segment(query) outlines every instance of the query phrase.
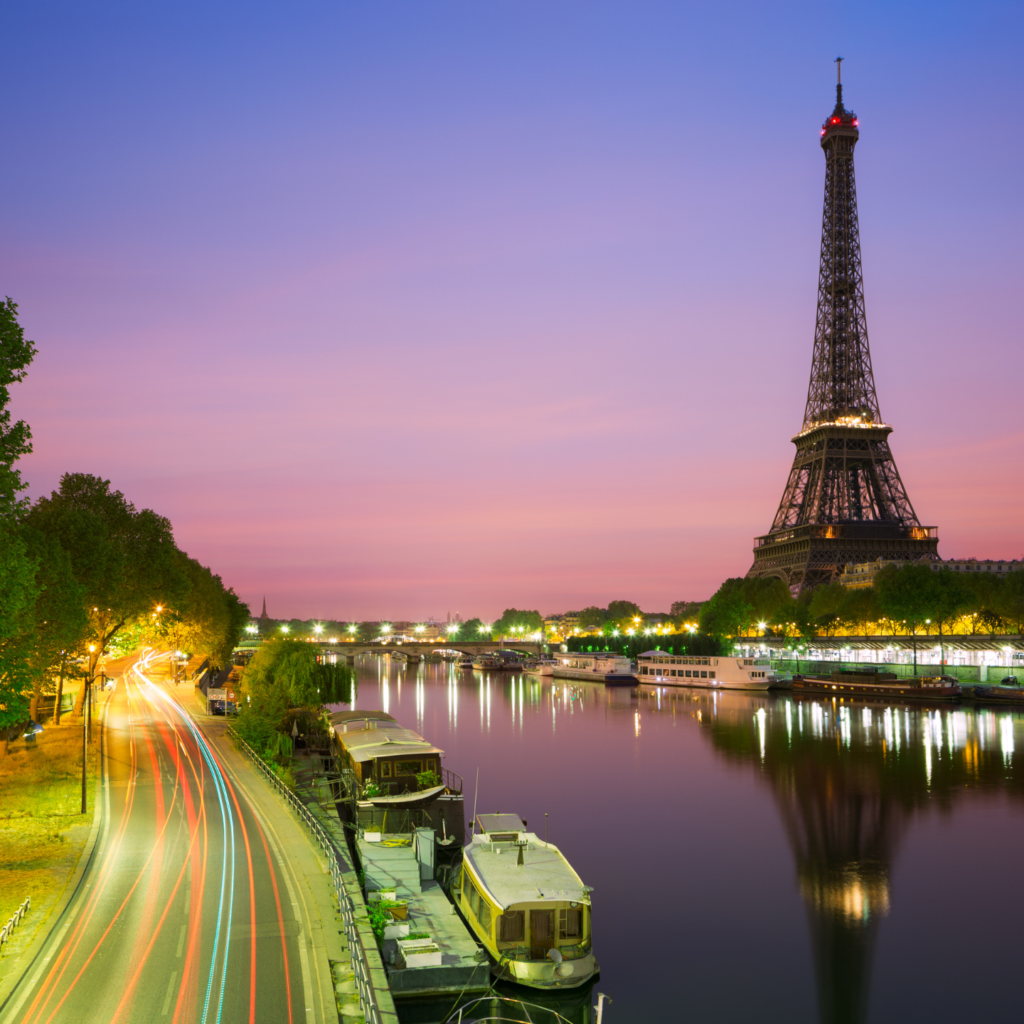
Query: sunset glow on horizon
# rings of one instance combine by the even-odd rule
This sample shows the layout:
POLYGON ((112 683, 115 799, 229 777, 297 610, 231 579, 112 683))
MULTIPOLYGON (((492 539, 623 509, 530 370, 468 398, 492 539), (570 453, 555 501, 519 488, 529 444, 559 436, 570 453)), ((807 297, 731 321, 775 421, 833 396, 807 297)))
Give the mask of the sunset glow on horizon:
POLYGON ((921 523, 938 526, 940 556, 1024 559, 1024 436, 1017 383, 1021 375, 1019 138, 1004 125, 1024 15, 1018 5, 865 7, 852 27, 838 3, 678 10, 678 5, 451 4, 265 7, 182 4, 156 12, 121 3, 12 5, 3 82, 14 159, 4 161, 0 268, 37 356, 11 407, 32 426, 35 451, 20 464, 33 499, 54 489, 64 471, 92 472, 172 520, 178 544, 221 576, 258 613, 265 595, 270 616, 418 620, 457 612, 491 621, 510 605, 553 613, 626 598, 653 612, 709 596, 724 579, 748 571, 753 538, 768 531, 789 471, 806 398, 814 328, 824 169, 818 130, 835 102, 833 57, 843 53, 844 100, 860 119, 856 162, 868 327, 879 399, 898 467, 921 523))

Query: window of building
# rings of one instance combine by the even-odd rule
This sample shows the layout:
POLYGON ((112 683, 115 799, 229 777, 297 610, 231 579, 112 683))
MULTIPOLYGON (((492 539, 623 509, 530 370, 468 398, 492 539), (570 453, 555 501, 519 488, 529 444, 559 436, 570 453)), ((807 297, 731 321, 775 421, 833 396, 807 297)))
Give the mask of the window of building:
POLYGON ((421 770, 421 762, 417 760, 415 761, 406 761, 396 762, 395 767, 395 775, 398 776, 418 774, 421 770))
POLYGON ((391 762, 385 761, 380 762, 380 773, 382 778, 391 778, 392 766, 391 762))

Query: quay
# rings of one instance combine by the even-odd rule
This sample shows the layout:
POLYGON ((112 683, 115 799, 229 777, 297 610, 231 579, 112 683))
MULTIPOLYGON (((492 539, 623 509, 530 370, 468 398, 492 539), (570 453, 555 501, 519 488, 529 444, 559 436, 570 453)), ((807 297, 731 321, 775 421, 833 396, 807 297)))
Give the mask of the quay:
POLYGON ((395 890, 394 900, 408 904, 407 919, 395 921, 386 928, 383 946, 383 957, 393 998, 399 999, 487 991, 490 987, 489 961, 434 877, 434 831, 429 829, 418 829, 411 834, 369 833, 380 839, 369 840, 361 835, 357 840, 358 855, 363 868, 366 892, 372 901, 374 892, 395 890), (424 966, 406 966, 407 959, 423 962, 424 966), (409 936, 430 936, 426 939, 407 941, 409 936), (417 947, 428 951, 416 955, 417 947))

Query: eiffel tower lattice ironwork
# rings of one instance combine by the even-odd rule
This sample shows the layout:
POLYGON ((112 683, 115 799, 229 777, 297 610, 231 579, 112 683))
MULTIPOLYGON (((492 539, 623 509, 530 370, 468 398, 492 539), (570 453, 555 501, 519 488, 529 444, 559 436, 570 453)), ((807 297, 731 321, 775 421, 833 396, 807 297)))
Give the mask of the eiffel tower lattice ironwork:
POLYGON ((899 474, 887 439, 893 429, 882 421, 873 378, 866 322, 853 155, 859 135, 857 117, 844 107, 840 77, 835 108, 822 127, 821 141, 826 167, 818 298, 812 366, 802 430, 792 439, 797 449, 786 487, 769 534, 755 539, 754 562, 747 576, 775 576, 784 579, 794 593, 836 579, 847 563, 862 563, 879 559, 904 561, 937 558, 937 529, 920 524, 899 474))

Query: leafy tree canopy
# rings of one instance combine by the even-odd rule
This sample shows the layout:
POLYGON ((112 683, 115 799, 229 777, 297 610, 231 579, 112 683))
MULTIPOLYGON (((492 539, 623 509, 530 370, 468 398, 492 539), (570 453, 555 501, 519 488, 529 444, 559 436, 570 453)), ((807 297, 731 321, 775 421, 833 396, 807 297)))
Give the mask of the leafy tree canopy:
POLYGON ((521 610, 513 608, 507 608, 499 619, 494 623, 492 632, 499 635, 512 635, 513 626, 523 627, 527 633, 542 630, 543 626, 543 620, 539 612, 535 610, 521 610))

